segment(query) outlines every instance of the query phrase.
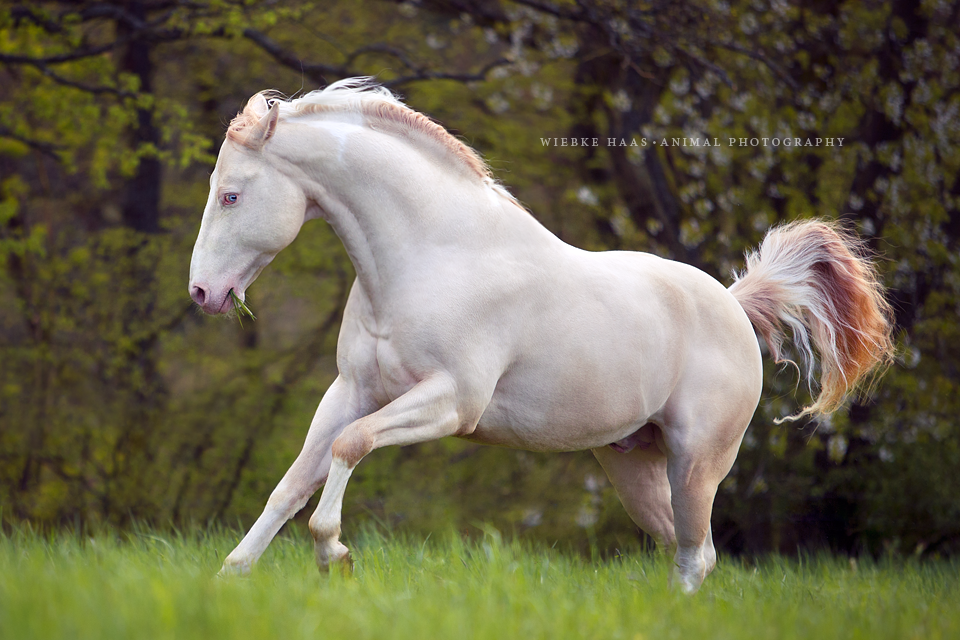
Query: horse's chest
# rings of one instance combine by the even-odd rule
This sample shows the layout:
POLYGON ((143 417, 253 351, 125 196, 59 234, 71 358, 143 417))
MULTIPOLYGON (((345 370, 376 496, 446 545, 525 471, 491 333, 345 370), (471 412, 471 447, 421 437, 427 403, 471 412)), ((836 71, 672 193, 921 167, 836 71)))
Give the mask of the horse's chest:
POLYGON ((353 382, 370 404, 382 407, 406 393, 425 377, 417 373, 423 369, 404 357, 389 340, 379 338, 366 331, 357 331, 346 341, 342 335, 338 351, 338 364, 341 374, 353 382))
POLYGON ((406 393, 425 377, 422 365, 418 366, 416 360, 407 356, 390 341, 380 339, 376 346, 376 366, 380 381, 385 392, 391 401, 406 393))

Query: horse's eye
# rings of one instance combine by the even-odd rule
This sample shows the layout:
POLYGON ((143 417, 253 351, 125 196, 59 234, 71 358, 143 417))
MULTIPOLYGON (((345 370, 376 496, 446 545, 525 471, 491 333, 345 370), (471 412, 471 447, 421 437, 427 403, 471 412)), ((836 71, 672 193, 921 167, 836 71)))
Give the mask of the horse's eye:
POLYGON ((236 204, 239 197, 237 193, 226 193, 222 195, 221 200, 222 204, 226 206, 236 204))

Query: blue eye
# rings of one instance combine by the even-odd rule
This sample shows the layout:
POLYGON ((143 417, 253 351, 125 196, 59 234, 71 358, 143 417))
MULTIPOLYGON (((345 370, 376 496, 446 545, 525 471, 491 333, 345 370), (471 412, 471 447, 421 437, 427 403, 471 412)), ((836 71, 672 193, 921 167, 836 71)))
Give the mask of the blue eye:
POLYGON ((239 195, 236 193, 225 193, 221 198, 221 203, 224 205, 232 205, 238 203, 239 195))

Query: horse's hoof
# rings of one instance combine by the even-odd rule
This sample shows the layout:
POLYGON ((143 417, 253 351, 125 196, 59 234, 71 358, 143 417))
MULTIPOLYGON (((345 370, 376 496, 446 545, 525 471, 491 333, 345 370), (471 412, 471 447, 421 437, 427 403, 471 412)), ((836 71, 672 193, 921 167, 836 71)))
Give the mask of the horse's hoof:
POLYGON ((217 574, 218 578, 227 578, 237 576, 245 576, 250 574, 251 570, 250 564, 245 562, 230 562, 228 557, 217 574))
POLYGON ((694 577, 683 575, 679 567, 675 566, 673 570, 670 574, 668 583, 671 589, 678 588, 684 595, 691 596, 698 592, 705 576, 702 576, 699 581, 694 577))
POLYGON ((322 550, 318 550, 317 557, 318 569, 323 573, 328 573, 332 570, 338 570, 345 575, 351 574, 353 570, 353 562, 347 547, 339 542, 337 542, 332 545, 322 550))

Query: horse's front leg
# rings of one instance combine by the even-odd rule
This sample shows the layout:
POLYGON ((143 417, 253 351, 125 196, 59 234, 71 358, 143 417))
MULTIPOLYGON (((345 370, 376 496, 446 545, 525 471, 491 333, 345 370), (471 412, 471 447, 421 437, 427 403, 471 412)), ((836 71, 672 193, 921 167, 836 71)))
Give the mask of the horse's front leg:
POLYGON ((219 575, 246 574, 258 559, 285 522, 298 512, 326 479, 331 465, 331 444, 345 426, 357 418, 361 410, 343 379, 338 377, 326 392, 314 417, 301 452, 272 493, 261 515, 240 543, 225 559, 219 575))
POLYGON ((333 444, 330 472, 318 506, 309 523, 311 532, 315 540, 316 559, 320 570, 327 570, 332 563, 348 560, 348 549, 340 543, 342 503, 348 480, 354 468, 365 455, 377 448, 390 445, 405 445, 434 440, 445 436, 470 432, 475 426, 480 414, 463 416, 458 408, 455 383, 448 375, 439 374, 422 381, 405 394, 376 412, 361 418, 347 426, 333 444))

